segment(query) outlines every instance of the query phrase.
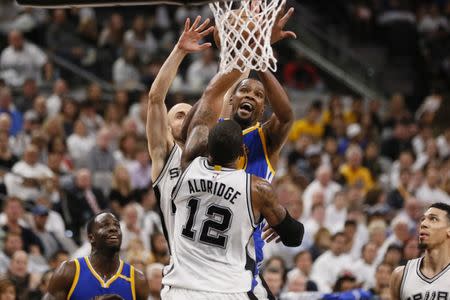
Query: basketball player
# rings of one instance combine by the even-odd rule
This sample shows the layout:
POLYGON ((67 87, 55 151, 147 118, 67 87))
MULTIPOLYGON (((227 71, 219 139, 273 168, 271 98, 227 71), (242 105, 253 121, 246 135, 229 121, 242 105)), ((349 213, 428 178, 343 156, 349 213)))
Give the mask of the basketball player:
POLYGON ((122 239, 122 235, 119 222, 113 214, 103 212, 95 216, 88 222, 87 227, 88 238, 91 244, 92 248, 91 254, 83 258, 79 258, 69 261, 64 262, 55 272, 50 281, 48 289, 48 293, 44 296, 43 300, 61 300, 65 299, 74 300, 97 299, 104 299, 147 300, 149 293, 147 283, 143 274, 132 266, 120 260, 119 255, 122 239))
POLYGON ((268 181, 235 168, 243 149, 242 129, 234 120, 227 120, 216 124, 210 132, 205 125, 197 123, 189 137, 182 155, 182 166, 183 172, 173 194, 173 201, 176 207, 172 256, 173 260, 172 267, 163 279, 164 288, 161 299, 249 299, 248 294, 252 287, 253 270, 249 270, 247 248, 252 239, 252 233, 264 217, 277 233, 285 245, 293 247, 300 245, 303 235, 303 225, 290 217, 287 211, 279 205, 272 187, 268 181), (209 157, 198 157, 196 153, 202 153, 205 145, 207 146, 209 157))
MULTIPOLYGON (((238 168, 242 168, 248 173, 261 177, 271 182, 275 174, 275 170, 273 166, 277 165, 280 151, 286 140, 294 119, 294 114, 287 95, 282 87, 270 71, 257 73, 261 81, 254 79, 244 79, 236 85, 229 100, 231 107, 231 118, 241 125, 244 136, 245 151, 238 164, 238 168), (268 99, 274 112, 267 122, 261 125, 258 121, 262 118, 266 98, 268 99)), ((262 237, 263 223, 261 223, 254 234, 254 252, 249 255, 255 259, 255 280, 253 284, 254 291, 249 296, 253 299, 274 299, 268 288, 264 288, 265 282, 259 274, 259 267, 263 260, 263 250, 264 242, 262 237)), ((283 30, 294 11, 292 7, 285 13, 282 7, 272 31, 271 42, 275 43, 286 38, 296 38, 295 32, 283 30)), ((196 114, 197 106, 188 115, 187 119, 196 114)), ((267 235, 269 241, 274 238, 269 231, 267 235)), ((225 104, 225 110, 229 110, 225 104)))
POLYGON ((181 137, 181 128, 185 117, 191 108, 190 104, 182 103, 175 105, 168 113, 164 101, 170 87, 177 73, 179 66, 187 54, 204 50, 210 47, 210 43, 199 44, 200 40, 213 31, 213 27, 206 28, 210 22, 208 18, 199 26, 201 18, 199 15, 190 26, 190 18, 186 19, 184 30, 171 53, 164 63, 153 83, 149 93, 149 99, 147 115, 147 132, 148 146, 152 163, 152 177, 153 187, 158 204, 162 221, 163 231, 170 250, 173 233, 173 226, 174 212, 171 205, 171 193, 180 175, 180 164, 182 149, 184 143, 181 137))
POLYGON ((427 210, 421 220, 419 234, 419 247, 425 250, 425 255, 419 258, 408 261, 406 266, 398 267, 393 273, 391 279, 391 298, 403 300, 450 300, 450 205, 442 203, 435 203, 427 210))

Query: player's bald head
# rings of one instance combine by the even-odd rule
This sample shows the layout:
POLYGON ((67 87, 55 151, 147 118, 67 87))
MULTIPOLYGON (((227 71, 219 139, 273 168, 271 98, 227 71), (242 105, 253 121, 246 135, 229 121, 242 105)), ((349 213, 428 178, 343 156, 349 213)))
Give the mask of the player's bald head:
POLYGON ((170 129, 175 140, 181 140, 181 131, 184 120, 186 116, 192 107, 190 104, 184 103, 180 103, 175 105, 168 111, 168 121, 170 129))

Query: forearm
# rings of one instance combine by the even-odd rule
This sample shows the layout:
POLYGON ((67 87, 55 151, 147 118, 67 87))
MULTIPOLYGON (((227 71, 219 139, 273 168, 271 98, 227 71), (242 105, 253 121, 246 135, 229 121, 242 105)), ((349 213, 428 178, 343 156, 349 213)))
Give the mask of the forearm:
POLYGON ((281 85, 275 77, 269 70, 265 72, 258 72, 259 77, 264 86, 267 96, 272 108, 275 115, 280 123, 289 123, 293 121, 294 117, 293 111, 287 94, 281 85))
POLYGON ((171 85, 177 74, 179 66, 185 57, 187 53, 179 48, 177 43, 172 51, 162 66, 155 79, 151 87, 149 94, 149 101, 164 102, 169 89, 171 85))

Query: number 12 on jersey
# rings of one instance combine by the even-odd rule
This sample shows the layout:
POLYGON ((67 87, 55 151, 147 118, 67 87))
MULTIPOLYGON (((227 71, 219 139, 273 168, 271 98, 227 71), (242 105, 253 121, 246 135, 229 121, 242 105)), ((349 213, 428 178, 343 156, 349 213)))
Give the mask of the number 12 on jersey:
MULTIPOLYGON (((218 204, 212 204, 207 207, 205 214, 206 219, 203 219, 200 229, 200 233, 199 242, 213 246, 222 248, 226 248, 228 239, 228 235, 224 234, 230 229, 233 213, 229 208, 217 205, 218 204)), ((196 198, 191 198, 187 204, 189 211, 189 215, 186 223, 183 227, 182 236, 188 239, 195 241, 196 239, 197 231, 192 229, 196 223, 197 214, 199 207, 200 199, 196 198)))

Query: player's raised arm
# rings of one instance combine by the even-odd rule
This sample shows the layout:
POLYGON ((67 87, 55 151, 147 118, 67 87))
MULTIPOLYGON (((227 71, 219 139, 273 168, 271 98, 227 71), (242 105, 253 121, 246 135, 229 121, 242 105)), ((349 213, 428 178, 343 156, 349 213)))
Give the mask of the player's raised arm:
POLYGON ((222 109, 223 100, 226 93, 240 76, 242 73, 237 70, 232 70, 231 72, 224 74, 219 73, 215 75, 206 88, 198 104, 198 107, 190 122, 188 130, 188 136, 182 156, 182 169, 184 170, 189 163, 196 157, 206 154, 208 133, 209 135, 209 129, 217 123, 222 109))
POLYGON ((74 261, 66 261, 59 266, 51 278, 49 284, 47 293, 44 295, 43 300, 63 300, 68 299, 68 293, 70 292, 76 272, 76 266, 74 261))
POLYGON ((400 287, 405 266, 398 266, 394 271, 391 276, 390 285, 390 291, 391 299, 400 299, 400 287))
POLYGON ((256 220, 260 219, 261 215, 266 219, 268 223, 278 235, 284 245, 290 247, 295 247, 300 245, 302 241, 304 233, 304 228, 303 224, 293 219, 289 214, 286 209, 279 204, 273 188, 269 182, 259 177, 252 175, 251 197, 252 197, 253 212, 256 220))
POLYGON ((184 30, 178 42, 161 68, 149 92, 149 98, 147 118, 147 136, 150 155, 152 159, 152 181, 156 180, 162 169, 169 153, 174 144, 174 139, 169 129, 167 111, 165 103, 165 99, 169 89, 177 73, 179 66, 187 54, 194 52, 201 51, 210 47, 210 43, 199 44, 200 40, 213 31, 213 27, 207 28, 210 19, 207 19, 200 25, 201 18, 199 15, 191 26, 189 18, 186 20, 184 30))
POLYGON ((294 119, 294 114, 287 94, 281 85, 275 77, 270 71, 258 73, 260 79, 263 84, 269 101, 273 110, 273 113, 270 119, 263 125, 263 129, 267 138, 269 156, 279 151, 286 140, 294 119))

